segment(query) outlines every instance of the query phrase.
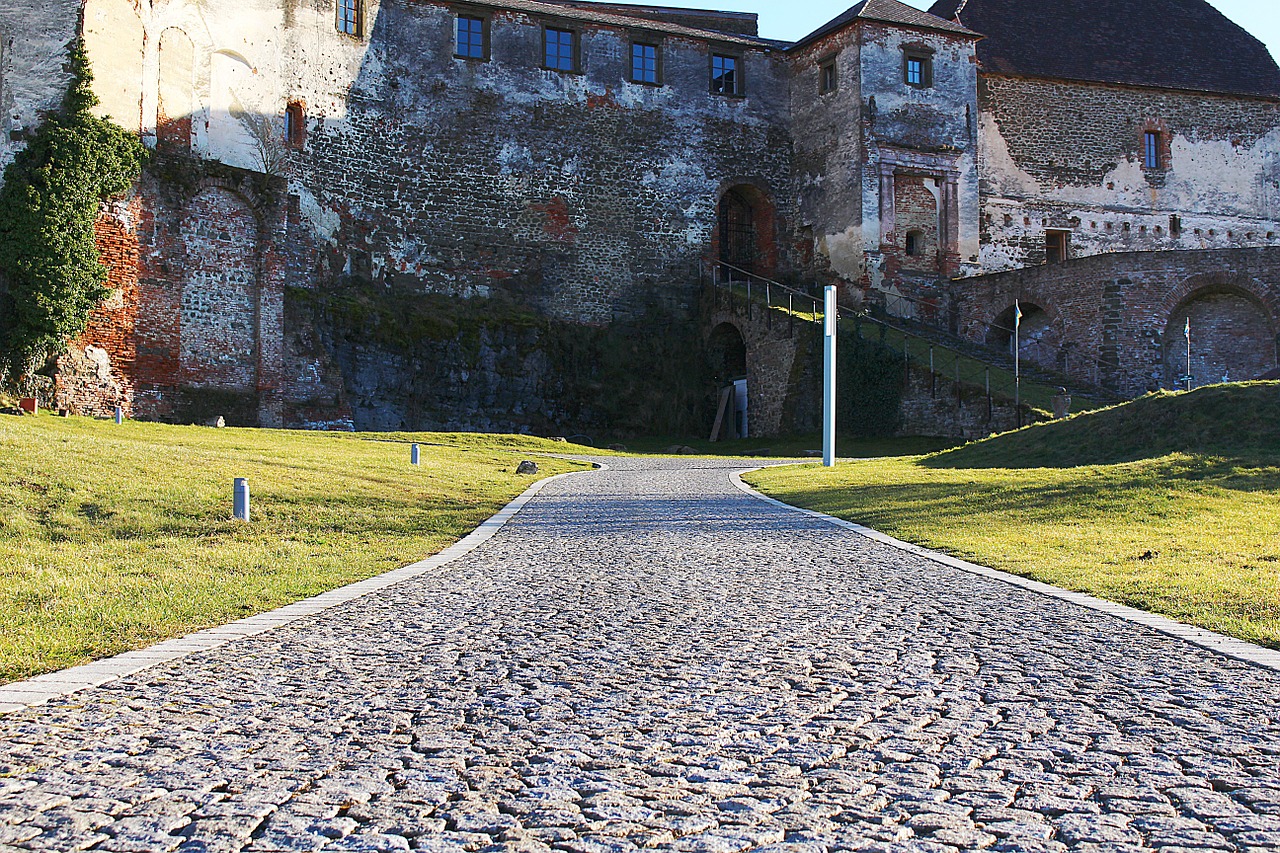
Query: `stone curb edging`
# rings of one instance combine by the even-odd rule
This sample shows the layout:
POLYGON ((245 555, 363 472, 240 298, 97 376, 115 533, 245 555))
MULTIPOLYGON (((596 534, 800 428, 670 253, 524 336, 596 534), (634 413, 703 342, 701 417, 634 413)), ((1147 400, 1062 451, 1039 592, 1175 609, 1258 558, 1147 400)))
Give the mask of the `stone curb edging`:
POLYGON ((976 564, 900 540, 870 528, 819 512, 794 506, 764 495, 744 482, 740 477, 772 466, 762 466, 730 473, 729 479, 738 489, 755 498, 778 507, 809 516, 852 531, 880 543, 968 573, 999 581, 1145 627, 1204 648, 1227 657, 1280 673, 1280 652, 1173 620, 1162 616, 976 564))
MULTIPOLYGON (((156 665, 180 659, 196 652, 214 649, 234 641, 258 635, 420 576, 454 561, 478 548, 490 539, 549 483, 587 472, 573 471, 547 478, 535 483, 465 537, 432 557, 407 566, 260 614, 132 651, 22 681, 0 685, 0 714, 17 711, 132 675, 156 665)), ((592 460, 595 470, 608 470, 607 465, 592 460)))

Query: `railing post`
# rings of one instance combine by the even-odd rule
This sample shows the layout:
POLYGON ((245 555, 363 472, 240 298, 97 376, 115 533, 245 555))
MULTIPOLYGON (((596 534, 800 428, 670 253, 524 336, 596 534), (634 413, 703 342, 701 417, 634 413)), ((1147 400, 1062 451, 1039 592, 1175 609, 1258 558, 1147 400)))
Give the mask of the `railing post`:
POLYGON ((929 352, 929 364, 931 383, 931 398, 936 398, 936 383, 935 360, 935 349, 934 345, 930 345, 929 352))
POLYGON ((792 294, 788 291, 788 337, 794 337, 794 315, 792 294))
POLYGON ((993 403, 991 393, 991 371, 989 366, 985 371, 986 400, 987 402, 987 422, 990 422, 993 416, 993 403))
POLYGON ((766 280, 766 326, 768 330, 772 331, 772 320, 771 285, 766 280))
POLYGON ((959 360, 958 352, 954 357, 955 382, 956 394, 957 408, 958 414, 962 407, 962 397, 961 380, 959 360))

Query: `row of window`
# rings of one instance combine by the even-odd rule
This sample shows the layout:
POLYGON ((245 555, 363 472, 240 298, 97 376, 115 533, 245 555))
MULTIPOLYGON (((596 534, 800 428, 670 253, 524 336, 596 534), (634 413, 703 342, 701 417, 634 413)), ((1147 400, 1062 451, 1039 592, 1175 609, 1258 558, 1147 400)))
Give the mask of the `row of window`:
MULTIPOLYGON (((574 74, 581 71, 580 35, 576 31, 548 25, 543 30, 543 68, 574 74)), ((461 15, 457 17, 455 55, 460 58, 486 61, 490 58, 488 18, 461 15)), ((659 44, 636 41, 630 45, 630 82, 651 85, 662 85, 662 52, 659 44)), ((741 56, 713 54, 710 61, 710 87, 712 92, 725 95, 745 95, 741 71, 741 56)))
MULTIPOLYGON (((579 35, 576 31, 547 25, 543 32, 544 69, 575 73, 581 71, 579 35)), ((456 57, 487 61, 490 56, 489 21, 485 17, 458 15, 456 27, 456 57)), ((710 88, 716 94, 739 96, 745 94, 740 55, 712 54, 710 66, 710 88)), ((661 47, 655 43, 633 42, 631 46, 630 81, 650 85, 662 85, 661 47)), ((927 89, 933 85, 932 51, 925 47, 909 47, 904 50, 903 78, 907 86, 927 89)), ((336 25, 339 32, 355 37, 364 37, 363 0, 336 0, 336 25)), ((838 76, 835 57, 819 62, 820 92, 826 94, 838 90, 838 76)))

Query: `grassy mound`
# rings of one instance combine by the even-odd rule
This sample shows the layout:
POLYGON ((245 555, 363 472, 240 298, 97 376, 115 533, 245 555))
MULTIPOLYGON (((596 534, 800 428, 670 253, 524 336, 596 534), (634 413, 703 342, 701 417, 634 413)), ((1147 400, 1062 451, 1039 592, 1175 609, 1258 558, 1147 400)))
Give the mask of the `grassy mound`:
POLYGON ((922 460, 922 466, 945 468, 1066 468, 1089 465, 1110 465, 1182 453, 1203 457, 1217 457, 1263 464, 1280 463, 1280 382, 1255 382, 1202 387, 1189 393, 1159 392, 1110 408, 1079 414, 1065 420, 1044 423, 949 450, 922 460))

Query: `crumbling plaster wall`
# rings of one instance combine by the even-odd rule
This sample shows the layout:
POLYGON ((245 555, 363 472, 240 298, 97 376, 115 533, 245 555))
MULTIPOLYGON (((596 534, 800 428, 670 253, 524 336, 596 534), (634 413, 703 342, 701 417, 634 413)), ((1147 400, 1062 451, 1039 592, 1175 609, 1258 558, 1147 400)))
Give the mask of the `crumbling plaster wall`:
POLYGON ((43 114, 58 109, 71 78, 67 71, 67 48, 76 37, 82 0, 51 0, 40 4, 0 3, 0 174, 26 144, 30 136, 42 123, 43 114))
MULTIPOLYGON (((977 166, 977 68, 973 39, 938 32, 920 31, 869 24, 862 29, 861 46, 862 94, 866 107, 867 162, 860 177, 863 185, 862 244, 867 259, 864 284, 872 289, 896 292, 893 281, 904 264, 905 234, 896 226, 897 203, 887 198, 894 185, 893 174, 923 176, 938 196, 940 265, 944 274, 958 274, 977 269, 979 250, 979 184, 977 166), (932 84, 919 89, 904 83, 904 52, 909 49, 921 49, 932 58, 932 84)), ((933 295, 907 293, 916 297, 933 295)))
POLYGON ((629 37, 645 33, 562 20, 580 32, 582 74, 542 69, 543 18, 494 9, 490 17, 491 62, 454 58, 455 10, 445 3, 393 3, 369 6, 367 43, 334 35, 330 9, 298 8, 290 31, 287 98, 306 103, 310 117, 306 148, 293 161, 291 188, 321 243, 319 279, 361 274, 392 286, 472 298, 504 290, 556 318, 595 323, 639 315, 652 303, 688 310, 696 298, 697 271, 715 229, 717 196, 734 183, 752 183, 781 203, 787 194, 792 144, 786 130, 786 69, 767 51, 663 36, 663 87, 629 83, 629 37), (747 96, 734 98, 711 94, 708 70, 711 50, 742 54, 747 96))
POLYGON ((985 73, 981 78, 982 268, 989 272, 1045 262, 1045 229, 1068 230, 1072 257, 1111 252, 1159 251, 1280 245, 1280 103, 1258 98, 1009 77, 985 73), (1144 169, 1143 144, 1147 129, 1164 134, 1167 169, 1144 169), (1171 233, 1171 216, 1179 217, 1179 233, 1171 233))
POLYGON ((813 255, 815 272, 832 274, 836 279, 855 284, 863 276, 865 260, 861 236, 862 221, 863 117, 859 43, 856 28, 847 28, 820 39, 793 54, 789 60, 791 79, 791 118, 795 140, 794 193, 796 200, 796 221, 807 252, 813 255), (822 65, 834 61, 838 83, 833 91, 822 92, 822 65))

